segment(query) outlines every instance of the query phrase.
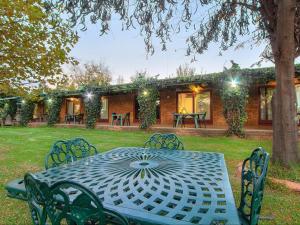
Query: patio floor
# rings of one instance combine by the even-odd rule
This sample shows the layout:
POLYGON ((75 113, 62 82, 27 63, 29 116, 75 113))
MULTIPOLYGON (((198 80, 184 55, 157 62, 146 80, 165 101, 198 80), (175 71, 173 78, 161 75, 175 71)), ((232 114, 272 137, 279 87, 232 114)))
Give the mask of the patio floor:
MULTIPOLYGON (((192 126, 175 128, 170 126, 156 125, 149 129, 150 132, 175 133, 179 135, 207 136, 211 137, 214 136, 224 136, 226 133, 226 127, 219 127, 207 126, 207 128, 193 128, 192 126)), ((273 131, 271 126, 263 126, 259 127, 246 127, 245 132, 246 138, 265 139, 271 139, 273 131)), ((96 125, 96 129, 106 130, 121 131, 135 131, 139 130, 138 123, 130 126, 113 126, 107 123, 105 124, 101 123, 96 125)), ((73 124, 60 123, 55 125, 57 127, 82 128, 85 128, 85 124, 73 124)), ((46 123, 35 122, 28 125, 31 127, 36 127, 45 126, 46 123)))

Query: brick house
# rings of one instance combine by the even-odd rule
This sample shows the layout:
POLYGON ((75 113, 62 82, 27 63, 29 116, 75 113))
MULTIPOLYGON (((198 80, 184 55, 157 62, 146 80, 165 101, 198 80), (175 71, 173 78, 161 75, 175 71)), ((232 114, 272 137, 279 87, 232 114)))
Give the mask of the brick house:
MULTIPOLYGON (((173 127, 173 113, 177 112, 184 113, 192 113, 207 112, 206 120, 208 127, 215 128, 222 128, 227 126, 223 114, 223 108, 221 99, 216 88, 212 82, 204 82, 203 77, 216 76, 221 73, 215 73, 217 74, 198 75, 188 80, 184 79, 172 78, 158 80, 159 99, 157 101, 157 126, 169 127, 173 127)), ((246 109, 248 116, 245 126, 247 128, 271 128, 272 118, 271 101, 273 90, 276 84, 274 80, 275 75, 274 68, 265 68, 261 69, 249 69, 241 70, 241 76, 251 76, 255 79, 263 80, 252 85, 249 90, 249 97, 246 109), (262 75, 265 79, 260 79, 262 75)), ((138 125, 138 116, 137 89, 132 83, 127 84, 113 85, 103 88, 99 87, 97 90, 101 95, 100 100, 102 103, 101 115, 99 115, 98 124, 110 124, 112 119, 111 113, 130 113, 130 125, 138 125)), ((84 98, 86 93, 81 91, 66 92, 60 113, 60 122, 64 124, 66 115, 71 114, 84 114, 84 98)), ((298 109, 300 113, 300 79, 297 78, 300 73, 300 65, 296 65, 295 83, 298 109)), ((39 102, 36 107, 41 111, 45 112, 45 104, 39 102)), ((187 121, 187 127, 192 127, 192 121, 187 121)))

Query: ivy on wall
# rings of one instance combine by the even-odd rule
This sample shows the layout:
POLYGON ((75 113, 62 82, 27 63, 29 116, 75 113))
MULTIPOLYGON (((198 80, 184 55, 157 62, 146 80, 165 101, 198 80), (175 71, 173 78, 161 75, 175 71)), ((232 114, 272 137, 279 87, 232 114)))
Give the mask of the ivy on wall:
POLYGON ((99 118, 101 111, 101 106, 102 108, 101 101, 101 96, 96 92, 95 92, 93 88, 89 88, 86 90, 86 94, 82 97, 84 97, 85 108, 86 116, 86 127, 91 129, 95 128, 96 123, 98 118, 99 118))
POLYGON ((51 93, 46 101, 47 101, 48 115, 48 126, 52 126, 57 123, 59 122, 59 116, 63 100, 63 94, 58 92, 54 92, 52 93, 51 93))
POLYGON ((35 106, 34 102, 31 100, 22 100, 20 110, 20 125, 23 126, 27 126, 30 121, 33 117, 33 114, 35 106))
POLYGON ((6 100, 0 101, 0 118, 1 120, 5 120, 8 115, 10 115, 11 119, 14 119, 16 115, 17 109, 17 99, 12 99, 10 100, 6 100))
POLYGON ((157 79, 156 77, 147 78, 145 74, 139 74, 133 83, 138 87, 138 94, 137 99, 139 106, 139 114, 138 114, 140 126, 141 129, 146 129, 151 127, 152 125, 156 123, 156 117, 157 119, 156 110, 156 103, 159 97, 159 93, 157 87, 153 81, 157 79))
POLYGON ((223 114, 225 119, 228 126, 227 135, 235 135, 239 137, 244 137, 245 135, 243 128, 245 123, 247 119, 246 107, 248 100, 249 94, 249 80, 245 79, 244 77, 240 75, 240 69, 238 65, 233 63, 232 67, 229 69, 224 71, 224 75, 219 84, 219 89, 221 98, 223 105, 223 114))

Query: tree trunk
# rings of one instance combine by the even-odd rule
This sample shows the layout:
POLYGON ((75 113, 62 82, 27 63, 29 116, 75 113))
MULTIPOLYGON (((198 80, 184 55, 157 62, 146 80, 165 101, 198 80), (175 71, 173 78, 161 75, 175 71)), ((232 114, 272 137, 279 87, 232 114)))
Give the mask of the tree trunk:
POLYGON ((277 161, 286 166, 287 166, 293 163, 299 162, 299 153, 297 145, 298 129, 296 119, 296 100, 294 80, 295 73, 294 64, 295 51, 294 30, 295 8, 295 0, 280 0, 278 4, 276 32, 275 39, 272 45, 275 60, 276 80, 276 87, 274 95, 273 108, 273 153, 272 160, 277 161))

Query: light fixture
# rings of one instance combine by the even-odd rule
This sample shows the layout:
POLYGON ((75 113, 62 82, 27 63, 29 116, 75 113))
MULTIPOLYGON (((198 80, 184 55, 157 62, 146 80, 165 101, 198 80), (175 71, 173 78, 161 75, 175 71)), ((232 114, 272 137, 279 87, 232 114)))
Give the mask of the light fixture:
POLYGON ((144 90, 143 93, 144 96, 147 96, 148 95, 148 91, 146 90, 144 90))
POLYGON ((24 99, 21 101, 23 105, 24 103, 25 105, 26 101, 24 99))
POLYGON ((48 99, 48 103, 50 103, 51 104, 53 100, 50 98, 48 99))
POLYGON ((234 79, 233 78, 230 82, 230 86, 233 88, 236 88, 238 84, 238 82, 234 79))
POLYGON ((86 95, 87 98, 90 99, 94 96, 93 95, 91 92, 88 92, 86 95))

